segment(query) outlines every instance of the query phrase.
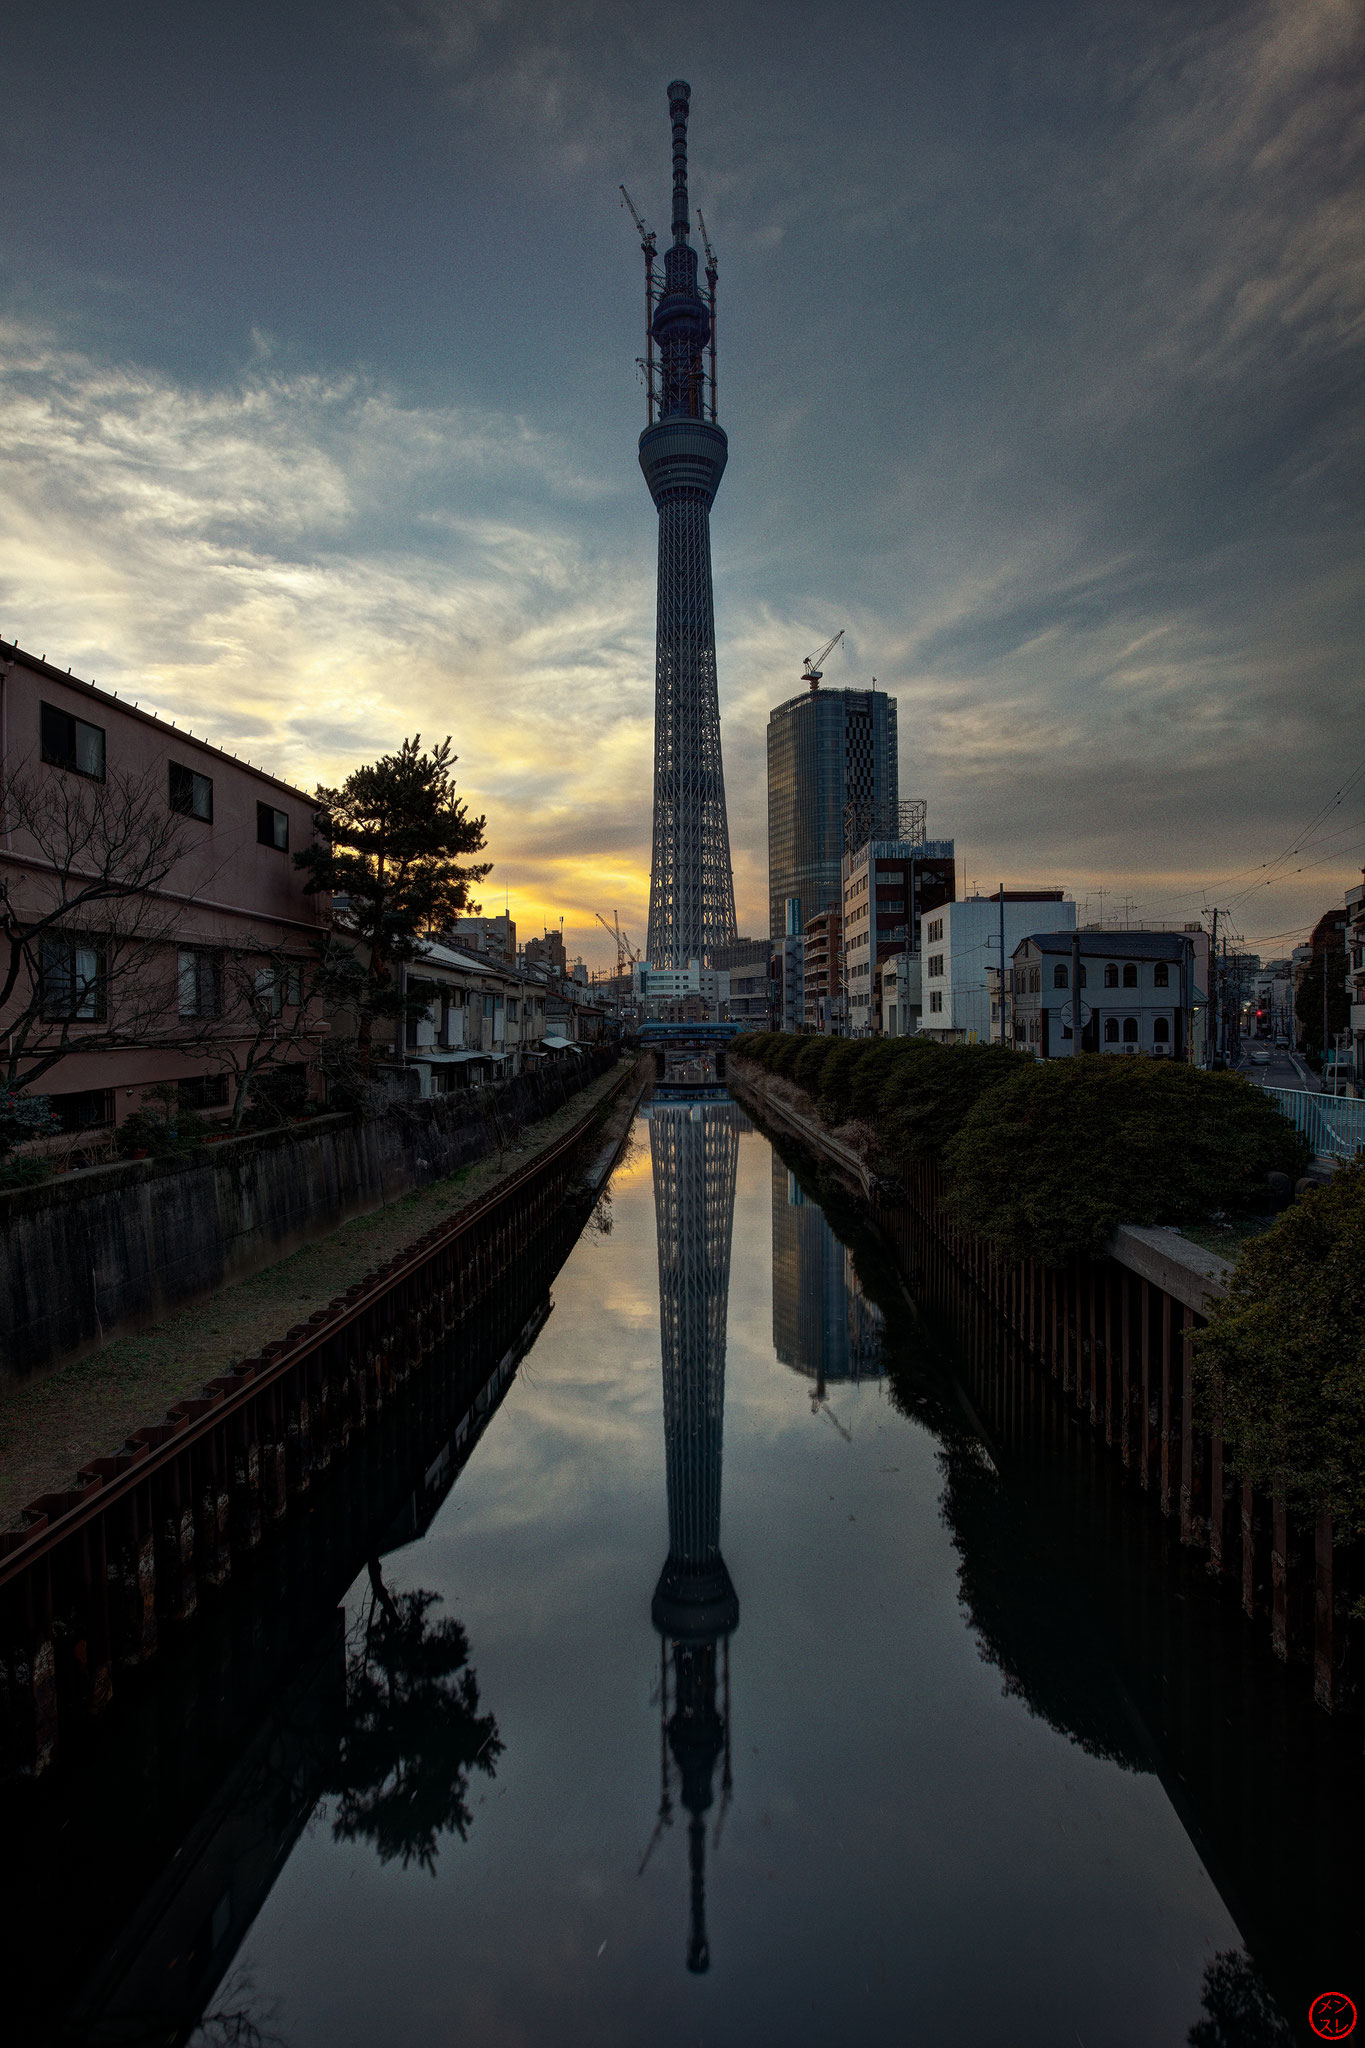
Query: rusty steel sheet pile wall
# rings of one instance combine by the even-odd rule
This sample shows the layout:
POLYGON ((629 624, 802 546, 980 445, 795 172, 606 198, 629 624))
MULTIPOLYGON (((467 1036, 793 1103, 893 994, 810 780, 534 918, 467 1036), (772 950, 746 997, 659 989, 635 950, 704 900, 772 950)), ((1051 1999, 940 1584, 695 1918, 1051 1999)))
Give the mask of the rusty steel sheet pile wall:
POLYGON ((957 1229, 942 1208, 945 1184, 937 1164, 913 1162, 893 1189, 809 1117, 798 1116, 745 1067, 735 1090, 761 1117, 770 1112, 861 1193, 912 1289, 922 1288, 947 1310, 980 1377, 974 1396, 985 1412, 992 1407, 994 1374, 1005 1371, 1017 1398, 1024 1383, 1018 1371, 1044 1370, 1087 1426, 1177 1528, 1182 1546, 1207 1553, 1209 1570, 1239 1596, 1243 1613, 1282 1663, 1309 1667, 1315 1703, 1325 1711, 1360 1714, 1365 1687, 1359 1623, 1352 1624, 1350 1609, 1365 1588, 1361 1545, 1338 1543, 1328 1514, 1308 1521, 1239 1477, 1225 1456, 1221 1435, 1197 1426, 1190 1340, 1206 1319, 1187 1303, 1114 1257, 1076 1258, 1060 1269, 1001 1257, 989 1243, 957 1229))
POLYGON ((90 1169, 30 1188, 0 1193, 0 1372, 19 1375, 80 1356, 274 1262, 295 1248, 498 1149, 509 1133, 556 1110, 614 1063, 614 1048, 593 1048, 489 1088, 432 1100, 398 1102, 376 1116, 331 1115, 298 1125, 213 1143, 188 1159, 149 1159, 90 1169))
POLYGON ((118 1672, 152 1660, 163 1631, 192 1621, 204 1591, 226 1585, 235 1559, 251 1554, 296 1501, 367 1431, 413 1374, 516 1269, 540 1236, 586 1202, 579 1152, 598 1120, 600 1103, 548 1149, 450 1222, 432 1230, 302 1324, 169 1410, 164 1422, 135 1430, 117 1454, 89 1461, 70 1490, 45 1493, 26 1507, 24 1528, 0 1532, 0 1770, 41 1775, 56 1760, 61 1722, 98 1716, 112 1699, 118 1672))

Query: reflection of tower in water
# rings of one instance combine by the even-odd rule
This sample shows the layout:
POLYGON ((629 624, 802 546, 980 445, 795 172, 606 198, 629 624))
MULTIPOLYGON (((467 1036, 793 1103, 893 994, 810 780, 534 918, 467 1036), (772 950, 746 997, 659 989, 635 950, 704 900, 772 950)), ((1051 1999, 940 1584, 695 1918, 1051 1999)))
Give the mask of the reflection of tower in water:
POLYGON ((672 1819, 670 1757, 678 1773, 680 1801, 688 1814, 691 1914, 687 1964, 696 1973, 710 1963, 705 1918, 705 1816, 714 1801, 714 1767, 723 1754, 722 1813, 730 1791, 728 1641, 739 1620, 738 1599, 719 1548, 727 1295, 741 1112, 726 1098, 683 1103, 652 1105, 650 1119, 658 1250, 669 1538, 669 1553, 654 1594, 651 1618, 662 1639, 660 1829, 672 1819))
POLYGON ((773 1344, 778 1360, 812 1381, 812 1409, 824 1403, 829 1384, 884 1378, 883 1314, 861 1289, 851 1250, 839 1241, 818 1203, 806 1200, 797 1177, 788 1171, 774 1149, 772 1165, 773 1344))

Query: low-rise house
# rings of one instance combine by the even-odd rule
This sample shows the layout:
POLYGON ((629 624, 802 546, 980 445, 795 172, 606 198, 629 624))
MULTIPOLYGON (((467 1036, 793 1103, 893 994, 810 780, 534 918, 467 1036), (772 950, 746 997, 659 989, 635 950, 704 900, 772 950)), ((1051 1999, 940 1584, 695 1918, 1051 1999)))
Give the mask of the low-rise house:
POLYGON ((155 1088, 174 1088, 182 1104, 210 1112, 230 1108, 239 1088, 269 1072, 277 1094, 321 1086, 309 1073, 328 1024, 312 989, 318 946, 330 923, 330 901, 308 893, 291 855, 312 839, 314 805, 308 794, 118 696, 0 641, 0 902, 5 924, 0 989, 11 979, 0 1022, 13 1083, 49 1097, 65 1130, 94 1132, 123 1122, 155 1088))
POLYGON ((1080 935, 1080 1042, 1073 1035, 1072 1002, 1073 932, 1067 929, 1030 935, 1017 945, 1012 956, 1013 990, 1008 994, 1014 1044, 1042 1059, 1068 1056, 1075 1051, 1149 1055, 1205 1063, 1206 1045, 1208 937, 1204 932, 1082 931, 1080 935))
POLYGON ((1043 925, 1059 930, 1075 928, 1075 904, 1064 901, 1061 888, 1005 890, 1003 906, 999 891, 989 897, 976 896, 946 903, 925 917, 920 934, 924 984, 920 1031, 945 1043, 985 1043, 991 1038, 991 996, 987 970, 1000 967, 1002 930, 1006 962, 1023 938, 1043 925))

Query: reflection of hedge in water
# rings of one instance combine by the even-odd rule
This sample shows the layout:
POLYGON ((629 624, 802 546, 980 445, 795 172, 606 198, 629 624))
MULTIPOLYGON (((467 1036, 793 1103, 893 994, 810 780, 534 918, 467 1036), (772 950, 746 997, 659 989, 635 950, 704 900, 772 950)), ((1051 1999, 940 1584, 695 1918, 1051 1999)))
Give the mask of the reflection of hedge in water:
POLYGON ((1038 1509, 1000 1477, 962 1411, 953 1382, 952 1338, 908 1306, 893 1256, 880 1234, 837 1179, 784 1137, 770 1141, 811 1198, 819 1202, 836 1237, 851 1249, 859 1285, 884 1314, 888 1392, 893 1406, 937 1438, 945 1486, 940 1509, 959 1559, 959 1596, 985 1661, 1001 1670, 1005 1692, 1087 1752, 1136 1771, 1154 1768, 1082 1597, 1068 1574, 1065 1541, 1048 1542, 1040 1535, 1038 1509))
POLYGON ((1248 1956, 1240 1950, 1220 1951, 1205 1968, 1202 2003, 1205 2016, 1193 2024, 1187 2037, 1189 2048, 1292 2048, 1294 2038, 1248 1956))
POLYGON ((940 1509, 960 1560, 958 1593, 985 1660, 1001 1670, 1004 1694, 1021 1700, 1033 1714, 1088 1753, 1138 1772, 1155 1768, 1084 1599, 1071 1578, 1064 1545, 1051 1543, 1039 1530, 1037 1511, 1001 1479, 977 1440, 962 1433, 939 1454, 946 1481, 940 1509))

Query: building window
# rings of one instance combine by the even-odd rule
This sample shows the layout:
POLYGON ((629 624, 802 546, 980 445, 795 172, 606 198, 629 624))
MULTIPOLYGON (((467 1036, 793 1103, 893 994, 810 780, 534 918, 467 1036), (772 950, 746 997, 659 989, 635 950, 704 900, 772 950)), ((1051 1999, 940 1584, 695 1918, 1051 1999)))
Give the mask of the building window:
POLYGON ((1138 968, 1136 963, 1126 963, 1123 972, 1123 987, 1128 988, 1138 988, 1138 968))
POLYGON ((507 1006, 507 1016, 509 1022, 519 1021, 519 1005, 517 999, 508 999, 507 1006))
POLYGON ((490 993, 485 993, 483 997, 482 1014, 485 1019, 492 1019, 494 1015, 494 996, 490 993))
POLYGON ((1117 988, 1119 984, 1119 972, 1117 964, 1111 963, 1105 965, 1104 974, 1104 987, 1109 988, 1117 988))
POLYGON ((1079 964, 1079 971, 1078 988, 1084 988, 1087 986, 1087 969, 1085 963, 1079 964))
POLYGON ((1030 966, 1028 973, 1028 993, 1040 994, 1042 985, 1041 977, 1042 971, 1040 965, 1030 966))
POLYGON ((178 1009, 181 1018, 211 1018, 219 1015, 221 983, 220 964, 217 956, 210 952, 195 950, 181 950, 178 954, 178 1009))
POLYGON ((1138 1020, 1133 1017, 1123 1019, 1123 1038, 1125 1043, 1134 1044, 1138 1043, 1139 1033, 1138 1020))
POLYGON ((1153 1035, 1154 1043, 1167 1045, 1170 1041, 1170 1029, 1169 1020, 1164 1017, 1158 1017, 1154 1020, 1153 1029, 1153 1035))
POLYGON ((1054 989, 1067 989, 1069 985, 1069 973, 1067 967, 1059 964, 1054 967, 1053 984, 1054 989))
POLYGON ((288 817, 285 813, 262 802, 257 802, 257 840, 259 844, 287 851, 289 844, 288 817))
POLYGON ((47 938, 42 943, 42 979, 41 1006, 44 1019, 66 1021, 98 1021, 104 1019, 106 1007, 105 961, 102 949, 97 944, 59 938, 47 938))
POLYGON ((169 806, 175 812, 207 822, 213 822, 213 786, 212 779, 172 761, 169 766, 169 806))
POLYGON ((113 1091, 106 1089, 92 1089, 50 1097, 51 1107, 64 1133, 71 1133, 111 1125, 114 1119, 113 1091))
POLYGON ((930 993, 929 1007, 931 1012, 937 1014, 942 1012, 943 1002, 942 991, 935 990, 930 993))
POLYGON ((254 1000, 259 1015, 272 1017, 279 1016, 286 1006, 297 1007, 301 1003, 302 985, 301 967, 290 963, 259 969, 254 978, 254 1000))
POLYGON ((1119 1040, 1119 1020, 1113 1017, 1109 1017, 1104 1020, 1104 1039, 1106 1043, 1118 1044, 1119 1040))
POLYGON ((225 1107, 228 1101, 228 1077, 225 1072, 181 1080, 177 1085, 179 1105, 184 1111, 195 1111, 225 1107))
POLYGON ((943 919, 937 919, 930 922, 928 929, 928 943, 935 943, 943 939, 943 919))
POLYGON ((100 781, 105 780, 105 734, 103 730, 49 704, 42 702, 40 710, 41 755, 45 762, 100 781))
POLYGON ((1166 962, 1157 962, 1154 968, 1154 983, 1156 987, 1164 988, 1169 986, 1169 968, 1166 962))
POLYGON ((931 955, 928 962, 928 973, 931 978, 942 978, 944 969, 944 955, 931 955))

